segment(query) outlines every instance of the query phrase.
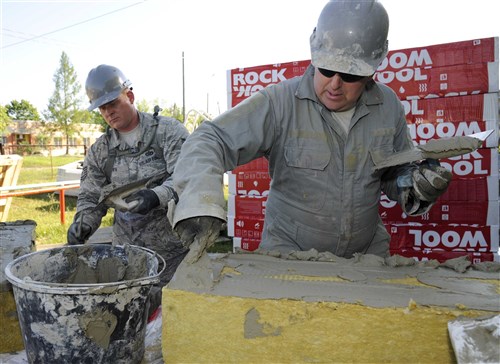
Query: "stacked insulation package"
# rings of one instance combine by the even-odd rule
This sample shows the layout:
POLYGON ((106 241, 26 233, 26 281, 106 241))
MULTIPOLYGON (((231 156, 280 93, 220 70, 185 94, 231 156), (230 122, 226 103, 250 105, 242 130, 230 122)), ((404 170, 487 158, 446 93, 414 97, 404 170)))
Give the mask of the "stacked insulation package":
POLYGON ((453 179, 447 191, 425 215, 414 217, 406 216, 398 204, 382 196, 380 207, 381 216, 391 236, 390 254, 397 254, 418 259, 435 259, 442 261, 467 254, 473 262, 498 260, 499 220, 498 131, 499 115, 498 94, 499 88, 498 37, 496 37, 394 51, 390 52, 373 78, 392 88, 403 102, 412 138, 416 144, 422 144, 431 139, 468 135, 488 130, 493 130, 481 148, 474 152, 458 157, 441 159, 441 165, 452 171, 453 179))
MULTIPOLYGON (((441 261, 467 254, 474 262, 499 260, 499 159, 498 155, 499 115, 499 60, 498 37, 488 38, 391 51, 374 75, 376 81, 386 84, 394 90, 402 102, 414 144, 422 144, 431 139, 468 135, 489 130, 493 131, 479 150, 459 157, 442 159, 440 164, 453 172, 453 181, 445 194, 441 197, 427 214, 415 218, 405 215, 398 204, 381 195, 380 214, 391 237, 390 252, 420 260, 435 259, 441 261)), ((233 247, 251 251, 259 246, 264 222, 266 197, 269 189, 270 180, 267 170, 267 161, 262 158, 237 168, 229 173, 228 234, 233 237, 233 247)), ((233 107, 253 93, 269 85, 302 74, 311 61, 306 60, 294 62, 232 70, 228 71, 229 107, 233 107)))

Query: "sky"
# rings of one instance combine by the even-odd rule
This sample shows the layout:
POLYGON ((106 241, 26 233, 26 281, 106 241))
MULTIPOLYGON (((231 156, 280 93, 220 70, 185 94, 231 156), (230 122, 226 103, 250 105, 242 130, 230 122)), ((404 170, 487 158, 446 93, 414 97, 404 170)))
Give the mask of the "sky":
MULTIPOLYGON (((186 112, 194 109, 216 116, 227 109, 227 71, 231 69, 310 59, 309 37, 327 0, 291 1, 287 0, 60 0, 0 0, 0 105, 7 105, 13 100, 27 100, 43 113, 55 89, 53 77, 59 67, 62 51, 67 54, 82 87, 82 108, 89 104, 84 92, 85 80, 90 70, 100 64, 109 64, 119 68, 132 82, 137 100, 152 103, 157 100, 163 108, 185 103, 186 112)), ((458 1, 454 0, 381 0, 390 17, 389 49, 393 50, 500 36, 500 22, 496 8, 497 0, 458 1)))

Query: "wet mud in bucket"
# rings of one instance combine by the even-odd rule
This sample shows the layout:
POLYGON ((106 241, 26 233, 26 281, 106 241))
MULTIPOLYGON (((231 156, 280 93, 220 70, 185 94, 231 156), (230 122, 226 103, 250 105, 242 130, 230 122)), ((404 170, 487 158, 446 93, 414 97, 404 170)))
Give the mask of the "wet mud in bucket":
POLYGON ((159 282, 158 266, 165 266, 163 258, 151 250, 133 245, 115 246, 104 244, 88 244, 49 249, 25 255, 9 263, 5 269, 6 278, 12 283, 21 330, 28 360, 33 363, 140 363, 144 355, 145 347, 144 343, 151 286, 159 282))

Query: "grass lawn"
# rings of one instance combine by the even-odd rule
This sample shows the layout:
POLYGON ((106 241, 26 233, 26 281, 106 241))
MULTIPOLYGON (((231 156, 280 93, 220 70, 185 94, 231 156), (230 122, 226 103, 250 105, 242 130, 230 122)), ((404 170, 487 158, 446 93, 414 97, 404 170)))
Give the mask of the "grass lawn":
MULTIPOLYGON (((76 212, 76 197, 68 196, 65 197, 66 208, 65 211, 65 224, 61 224, 59 201, 59 196, 55 193, 44 193, 33 195, 13 198, 7 221, 28 220, 33 220, 37 223, 36 230, 36 245, 42 245, 61 244, 66 243, 66 234, 76 212)), ((34 184, 52 182, 56 182, 57 172, 58 167, 83 159, 83 156, 68 156, 46 157, 37 155, 23 157, 23 162, 17 185, 34 184)), ((221 239, 222 241, 208 251, 211 252, 225 252, 232 251, 232 240, 225 239, 221 239)), ((103 219, 101 227, 112 226, 112 221, 113 209, 109 209, 107 214, 103 219)))
MULTIPOLYGON (((7 221, 32 220, 36 222, 36 245, 57 244, 61 244, 66 243, 66 233, 68 228, 71 223, 76 212, 76 197, 65 196, 65 224, 61 224, 61 217, 59 201, 59 195, 55 193, 44 193, 40 194, 13 198, 7 221)), ((46 157, 37 155, 23 157, 23 162, 17 185, 34 184, 52 182, 56 182, 57 172, 58 167, 70 163, 83 159, 83 156, 68 156, 46 157)), ((104 219, 101 226, 111 226, 112 222, 112 209, 104 219)))
POLYGON ((46 157, 37 155, 35 156, 24 156, 20 175, 16 184, 19 185, 51 182, 56 182, 57 172, 57 168, 66 164, 74 162, 83 159, 83 156, 68 156, 46 157))

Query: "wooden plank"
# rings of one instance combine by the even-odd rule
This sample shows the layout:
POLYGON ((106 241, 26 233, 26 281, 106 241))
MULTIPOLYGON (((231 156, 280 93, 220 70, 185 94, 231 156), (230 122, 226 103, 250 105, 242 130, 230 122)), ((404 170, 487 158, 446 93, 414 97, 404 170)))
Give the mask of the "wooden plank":
MULTIPOLYGON (((23 159, 20 155, 0 155, 0 187, 15 186, 17 183, 18 178, 21 170, 23 159)), ((11 205, 12 197, 7 198, 0 198, 0 222, 6 222, 8 217, 8 213, 11 205)))

